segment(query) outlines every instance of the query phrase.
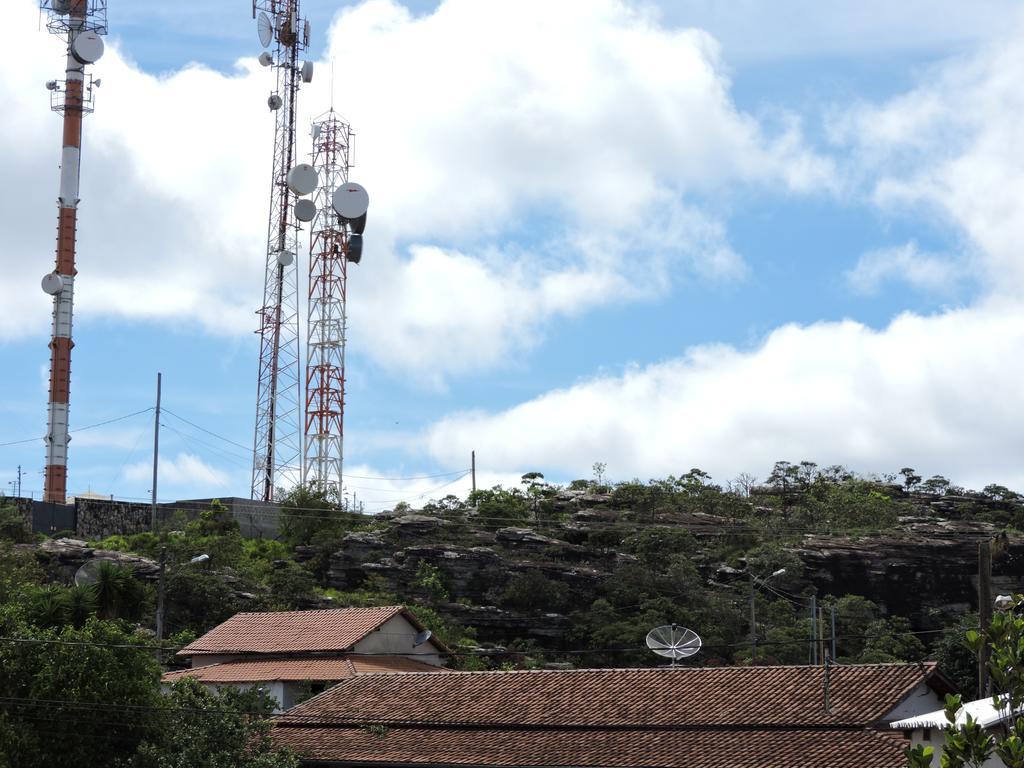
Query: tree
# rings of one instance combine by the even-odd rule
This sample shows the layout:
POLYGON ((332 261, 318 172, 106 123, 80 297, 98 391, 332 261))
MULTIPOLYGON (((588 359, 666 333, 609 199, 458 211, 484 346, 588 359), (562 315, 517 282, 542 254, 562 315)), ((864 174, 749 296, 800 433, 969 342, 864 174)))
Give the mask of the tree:
POLYGON ((145 738, 128 764, 131 768, 299 768, 299 759, 288 750, 276 749, 272 744, 268 716, 273 708, 273 700, 259 691, 240 691, 230 688, 217 693, 211 692, 194 679, 186 678, 174 684, 159 718, 159 727, 153 736, 145 738))
POLYGON ((922 477, 916 473, 914 469, 909 467, 900 468, 899 474, 903 477, 904 488, 908 493, 921 483, 922 477))

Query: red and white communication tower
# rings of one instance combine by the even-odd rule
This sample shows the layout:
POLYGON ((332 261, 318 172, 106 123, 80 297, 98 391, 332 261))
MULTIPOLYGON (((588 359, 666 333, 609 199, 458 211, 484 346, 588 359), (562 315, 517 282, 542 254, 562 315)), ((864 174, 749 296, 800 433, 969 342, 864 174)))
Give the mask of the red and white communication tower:
POLYGON ((299 195, 313 192, 313 187, 300 192, 308 178, 302 173, 295 177, 295 130, 299 82, 312 82, 313 62, 299 62, 299 54, 308 48, 310 33, 309 22, 301 17, 298 0, 253 0, 252 9, 261 43, 265 48, 273 45, 273 51, 265 51, 259 56, 260 63, 276 71, 276 87, 268 99, 268 105, 275 116, 274 156, 271 188, 263 302, 257 313, 260 318, 260 348, 251 496, 255 499, 272 501, 277 487, 297 483, 301 476, 299 345, 297 271, 298 222, 294 208, 299 195))
POLYGON ((313 200, 315 209, 310 239, 306 350, 306 398, 303 482, 314 485, 339 501, 342 497, 342 474, 344 422, 347 267, 349 262, 358 264, 362 254, 362 235, 366 220, 367 195, 361 186, 349 182, 353 134, 349 125, 332 110, 314 122, 312 129, 313 144, 312 163, 320 182, 313 200))
POLYGON ((53 297, 53 310, 47 433, 45 439, 47 450, 44 486, 44 501, 66 503, 69 426, 70 372, 74 278, 77 273, 75 261, 77 214, 83 115, 93 111, 93 79, 84 69, 102 56, 104 49, 102 37, 107 31, 107 0, 41 0, 40 9, 47 14, 48 31, 67 39, 66 79, 49 81, 47 87, 51 94, 51 108, 63 116, 63 135, 58 210, 58 222, 55 269, 42 279, 42 290, 53 297))

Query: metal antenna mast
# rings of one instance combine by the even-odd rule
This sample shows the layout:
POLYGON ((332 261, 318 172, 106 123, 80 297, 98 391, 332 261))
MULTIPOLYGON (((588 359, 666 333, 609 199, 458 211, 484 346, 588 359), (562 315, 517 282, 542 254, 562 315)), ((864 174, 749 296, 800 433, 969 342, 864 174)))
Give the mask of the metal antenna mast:
POLYGON ((292 210, 298 195, 289 187, 288 175, 295 158, 296 102, 300 81, 311 82, 312 62, 299 63, 299 54, 309 46, 309 22, 300 17, 298 0, 253 0, 253 17, 257 18, 260 41, 266 47, 275 42, 274 52, 265 51, 260 57, 260 63, 276 70, 276 88, 267 101, 276 118, 263 303, 257 313, 260 318, 260 349, 251 495, 253 499, 273 500, 276 486, 299 481, 301 449, 299 442, 301 413, 300 408, 297 267, 298 224, 292 210))
POLYGON ((40 0, 40 10, 47 13, 47 26, 50 32, 67 39, 67 59, 65 81, 48 81, 47 87, 51 94, 51 109, 63 116, 63 134, 58 211, 58 223, 55 270, 42 278, 42 290, 53 297, 53 310, 47 431, 45 441, 47 450, 43 500, 62 504, 66 502, 71 348, 74 277, 77 273, 75 261, 77 209, 79 198, 80 160, 83 115, 93 111, 93 79, 85 71, 86 65, 93 64, 102 56, 104 49, 102 37, 107 31, 107 0, 40 0))
POLYGON ((357 264, 361 258, 361 235, 366 217, 353 221, 340 217, 334 207, 334 192, 348 184, 353 134, 349 125, 338 117, 333 109, 315 121, 312 128, 313 144, 312 162, 321 183, 314 196, 316 210, 310 236, 310 248, 306 352, 306 396, 303 482, 315 485, 340 502, 342 498, 343 431, 344 423, 347 267, 349 260, 357 264))

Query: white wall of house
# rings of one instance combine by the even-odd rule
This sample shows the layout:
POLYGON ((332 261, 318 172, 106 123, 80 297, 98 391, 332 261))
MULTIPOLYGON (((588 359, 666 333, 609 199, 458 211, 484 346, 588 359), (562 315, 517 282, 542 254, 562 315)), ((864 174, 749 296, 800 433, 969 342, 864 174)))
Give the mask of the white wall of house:
MULTIPOLYGON (((211 692, 216 693, 224 689, 233 688, 241 691, 250 690, 254 688, 263 688, 268 695, 275 699, 277 704, 273 712, 278 713, 293 705, 296 692, 287 690, 287 683, 279 681, 269 681, 265 682, 239 683, 223 683, 219 684, 202 682, 201 684, 211 692), (285 704, 291 692, 291 703, 285 704)), ((171 684, 161 683, 161 689, 164 694, 169 693, 171 684)), ((299 684, 291 684, 297 687, 299 684)))
MULTIPOLYGON (((918 745, 932 746, 934 750, 931 765, 935 768, 941 768, 941 759, 943 748, 945 744, 945 735, 943 729, 931 728, 923 728, 912 731, 910 743, 912 748, 918 745)), ((997 757, 993 756, 982 764, 982 768, 1006 768, 1004 763, 997 757)))
POLYGON ((945 705, 945 700, 923 680, 890 711, 882 719, 886 722, 892 722, 943 709, 945 705))
POLYGON ((374 654, 387 654, 413 657, 418 661, 437 666, 442 665, 442 658, 436 646, 430 641, 414 647, 414 640, 419 631, 403 616, 399 614, 390 619, 354 646, 355 653, 374 654))

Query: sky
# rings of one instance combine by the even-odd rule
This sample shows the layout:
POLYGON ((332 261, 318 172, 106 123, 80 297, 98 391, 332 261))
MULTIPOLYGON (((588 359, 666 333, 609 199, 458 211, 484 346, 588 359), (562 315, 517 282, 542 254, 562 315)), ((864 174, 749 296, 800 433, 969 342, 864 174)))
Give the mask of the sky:
MULTIPOLYGON (((1024 431, 1024 265, 1017 246, 1024 234, 1024 94, 1015 75, 1024 69, 1024 13, 1010 0, 811 1, 445 0, 304 1, 312 25, 315 80, 300 91, 301 127, 332 105, 356 130, 354 179, 367 186, 371 202, 362 263, 349 269, 345 461, 348 490, 371 511, 469 491, 470 452, 476 451, 478 486, 516 485, 524 472, 540 471, 553 483, 592 477, 598 461, 611 481, 662 477, 700 467, 724 486, 743 472, 764 479, 776 461, 812 461, 881 476, 907 466, 975 489, 994 482, 1024 491, 1020 436, 1024 431)), ((174 4, 111 0, 106 54, 91 71, 103 82, 84 130, 72 373, 69 490, 144 500, 150 492, 156 374, 163 374, 159 497, 163 499, 249 495, 258 360, 255 309, 260 302, 272 151, 271 72, 256 63, 260 48, 247 2, 180 0, 174 4)), ((7 181, 0 209, 0 489, 10 493, 20 465, 23 496, 42 494, 50 303, 38 280, 53 268, 60 130, 43 84, 62 75, 62 42, 47 34, 32 0, 9 0, 10 50, 0 63, 0 169, 7 181)), ((307 157, 311 141, 303 128, 297 151, 307 157)))

